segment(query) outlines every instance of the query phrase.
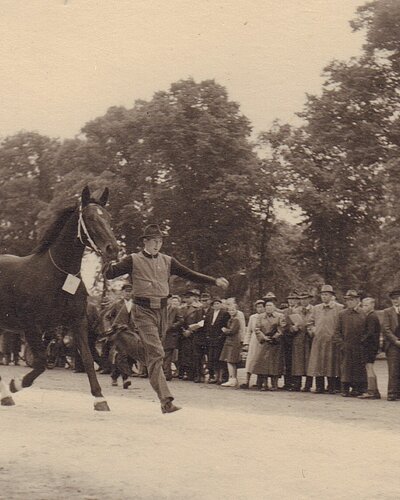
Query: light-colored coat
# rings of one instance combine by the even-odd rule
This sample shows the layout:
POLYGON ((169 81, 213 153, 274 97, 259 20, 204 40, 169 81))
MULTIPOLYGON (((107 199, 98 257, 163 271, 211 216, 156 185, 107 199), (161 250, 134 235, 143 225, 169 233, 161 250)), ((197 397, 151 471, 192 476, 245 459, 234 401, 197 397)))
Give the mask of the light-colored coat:
POLYGON ((249 346, 248 351, 245 368, 247 373, 257 373, 254 371, 257 365, 257 361, 264 346, 258 341, 255 331, 259 315, 260 314, 256 313, 250 316, 245 337, 244 344, 249 346))
POLYGON ((339 347, 335 344, 333 340, 340 311, 343 309, 343 305, 331 301, 329 305, 323 304, 319 304, 315 306, 311 318, 311 322, 313 325, 313 338, 307 374, 309 376, 315 377, 319 376, 328 377, 340 377, 340 352, 339 347))

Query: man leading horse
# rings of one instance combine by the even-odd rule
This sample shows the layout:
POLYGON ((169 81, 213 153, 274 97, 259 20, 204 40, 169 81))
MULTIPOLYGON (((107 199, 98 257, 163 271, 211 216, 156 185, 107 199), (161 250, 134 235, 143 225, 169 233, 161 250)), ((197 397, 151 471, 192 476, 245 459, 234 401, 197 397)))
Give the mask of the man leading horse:
POLYGON ((169 389, 163 370, 163 363, 164 353, 162 345, 162 339, 165 334, 167 326, 167 300, 169 293, 169 279, 172 274, 190 281, 218 286, 225 289, 230 285, 224 277, 215 278, 193 271, 180 263, 173 257, 159 252, 163 244, 164 236, 157 224, 147 226, 141 238, 144 247, 142 251, 127 256, 115 264, 106 264, 104 270, 106 279, 113 279, 119 276, 127 274, 131 275, 134 297, 133 316, 145 349, 146 364, 148 369, 150 382, 160 401, 162 413, 171 413, 181 409, 173 403, 173 397, 169 389))

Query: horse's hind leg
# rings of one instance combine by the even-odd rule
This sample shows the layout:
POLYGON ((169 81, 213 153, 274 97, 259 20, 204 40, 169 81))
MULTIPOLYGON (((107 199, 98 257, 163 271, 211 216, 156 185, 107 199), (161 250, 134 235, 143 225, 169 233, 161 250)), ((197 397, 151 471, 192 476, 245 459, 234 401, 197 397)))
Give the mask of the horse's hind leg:
POLYGON ((80 353, 85 370, 89 380, 92 395, 95 396, 94 409, 98 411, 111 411, 105 399, 102 394, 101 388, 98 381, 94 367, 94 362, 89 347, 88 343, 87 322, 86 318, 81 322, 83 323, 74 329, 74 337, 75 341, 78 345, 78 349, 80 353))
POLYGON ((2 406, 11 406, 15 405, 15 403, 8 388, 4 382, 2 380, 0 375, 0 402, 2 406))
POLYGON ((10 383, 10 390, 14 393, 24 388, 29 387, 32 385, 36 378, 44 372, 46 368, 46 350, 43 345, 40 331, 35 332, 35 336, 26 334, 27 341, 31 350, 33 358, 33 362, 32 364, 33 370, 28 373, 22 379, 12 379, 10 383))

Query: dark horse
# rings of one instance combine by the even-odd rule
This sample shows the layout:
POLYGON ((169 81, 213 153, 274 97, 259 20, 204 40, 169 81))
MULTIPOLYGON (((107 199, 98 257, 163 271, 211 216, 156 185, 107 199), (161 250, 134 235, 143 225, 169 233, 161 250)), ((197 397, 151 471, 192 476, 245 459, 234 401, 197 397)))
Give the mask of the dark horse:
POLYGON ((9 388, 0 380, 0 396, 2 405, 9 406, 14 404, 11 394, 23 388, 30 387, 34 381, 46 369, 46 352, 41 340, 43 329, 65 325, 73 332, 90 384, 92 394, 95 398, 94 406, 96 410, 109 411, 108 405, 102 395, 101 388, 98 382, 88 344, 87 327, 87 291, 80 277, 81 262, 86 245, 91 248, 102 257, 105 262, 116 259, 118 251, 118 245, 110 226, 110 215, 104 208, 108 199, 107 187, 99 198, 92 198, 88 187, 84 187, 79 204, 60 211, 32 254, 22 257, 7 255, 0 255, 0 327, 12 331, 23 332, 33 355, 33 369, 21 379, 11 380, 9 388))

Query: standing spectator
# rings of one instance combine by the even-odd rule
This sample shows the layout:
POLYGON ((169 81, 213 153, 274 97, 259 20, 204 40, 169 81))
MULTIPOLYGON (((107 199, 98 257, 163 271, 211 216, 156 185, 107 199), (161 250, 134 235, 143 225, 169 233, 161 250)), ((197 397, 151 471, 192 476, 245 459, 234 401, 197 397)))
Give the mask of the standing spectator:
POLYGON ((278 389, 278 379, 284 372, 284 352, 282 339, 283 335, 283 329, 286 325, 284 315, 276 310, 273 302, 267 302, 265 305, 265 312, 258 316, 256 324, 255 333, 259 342, 262 346, 257 361, 266 373, 264 389, 268 390, 268 377, 271 377, 271 386, 270 390, 275 391, 278 389))
POLYGON ((195 373, 193 337, 193 332, 202 327, 198 324, 203 320, 203 311, 199 300, 200 294, 199 290, 195 289, 190 289, 184 295, 186 304, 182 309, 183 323, 183 327, 181 331, 178 344, 179 348, 178 358, 179 378, 183 380, 188 380, 193 381, 195 373))
POLYGON ((292 355, 293 337, 297 330, 295 332, 293 329, 293 325, 289 318, 289 317, 295 313, 298 306, 299 300, 297 293, 291 291, 287 297, 288 307, 282 310, 282 313, 285 315, 286 327, 284 330, 283 341, 285 363, 285 367, 284 384, 283 389, 290 391, 294 389, 292 377, 292 355))
POLYGON ((255 302, 255 313, 250 316, 244 341, 243 349, 247 351, 247 356, 245 368, 246 370, 246 382, 240 385, 240 389, 249 389, 251 376, 253 374, 258 375, 259 387, 261 389, 261 376, 266 375, 265 371, 265 367, 262 362, 262 357, 259 363, 260 354, 263 349, 263 345, 259 342, 255 333, 257 322, 260 314, 265 312, 265 301, 261 299, 255 302))
POLYGON ((3 331, 0 331, 0 365, 3 365, 3 357, 4 359, 3 350, 3 331))
POLYGON ((206 331, 208 347, 208 362, 209 378, 208 383, 213 384, 223 384, 223 373, 225 365, 220 360, 221 353, 224 345, 225 337, 222 328, 227 326, 230 316, 228 312, 222 309, 222 300, 218 297, 214 297, 211 303, 211 308, 207 313, 205 319, 204 327, 206 331))
POLYGON ((325 384, 324 377, 328 378, 328 392, 333 395, 336 391, 336 377, 340 377, 340 356, 339 347, 333 343, 333 338, 339 313, 343 308, 343 306, 333 301, 334 293, 332 285, 323 285, 321 288, 321 295, 322 303, 315 306, 311 317, 311 333, 313 337, 307 374, 307 376, 316 377, 316 388, 315 393, 320 394, 325 392, 325 384))
POLYGON ((366 315, 360 307, 360 300, 358 292, 354 290, 348 290, 344 298, 348 307, 340 312, 336 326, 335 340, 339 343, 341 350, 341 370, 342 396, 346 397, 350 396, 357 397, 363 394, 366 383, 366 373, 361 344, 366 328, 366 315))
POLYGON ((237 314, 236 312, 236 316, 239 321, 240 325, 240 341, 243 342, 246 334, 246 321, 244 313, 240 310, 235 298, 233 297, 232 297, 227 299, 226 298, 225 305, 228 310, 231 305, 232 305, 236 308, 237 314))
POLYGON ((241 323, 238 315, 237 306, 232 303, 228 306, 228 311, 230 318, 226 327, 222 327, 222 331, 226 337, 224 343, 224 345, 220 357, 220 361, 228 363, 227 364, 229 375, 229 380, 226 382, 221 384, 221 387, 235 387, 238 385, 237 374, 237 365, 240 361, 241 347, 241 339, 240 335, 241 327, 241 323))
POLYGON ((172 295, 168 301, 167 309, 168 319, 168 324, 165 336, 163 340, 163 346, 165 354, 164 359, 163 368, 167 382, 168 381, 172 380, 172 364, 174 353, 178 346, 178 337, 183 324, 183 317, 180 309, 181 301, 179 295, 172 295))
POLYGON ((5 360, 4 361, 4 365, 9 365, 11 361, 17 366, 19 363, 19 354, 21 350, 22 344, 20 334, 16 332, 4 331, 3 334, 3 352, 5 360))
POLYGON ((311 338, 308 332, 309 324, 311 320, 313 309, 311 302, 313 295, 307 292, 303 292, 299 294, 300 306, 297 307, 293 315, 289 315, 288 319, 290 323, 293 335, 292 348, 292 376, 293 390, 296 391, 310 392, 313 379, 307 376, 307 371, 311 347, 311 338), (306 376, 305 385, 301 390, 302 380, 302 376, 306 376))
POLYGON ((207 359, 208 349, 206 329, 204 327, 204 320, 207 314, 211 309, 211 297, 209 293, 202 293, 200 297, 200 301, 202 309, 202 314, 203 326, 199 326, 199 328, 193 329, 193 351, 194 373, 194 383, 205 382, 204 378, 203 367, 207 359))
POLYGON ((364 335, 362 339, 362 351, 367 373, 367 377, 368 389, 366 393, 359 396, 360 399, 382 399, 378 389, 377 378, 374 369, 374 364, 379 348, 380 330, 381 332, 380 321, 375 311, 375 298, 367 297, 362 300, 362 307, 366 316, 366 327, 364 335))
POLYGON ((385 338, 385 348, 388 366, 388 390, 387 401, 395 401, 400 398, 400 289, 395 289, 388 294, 392 302, 392 307, 385 309, 383 317, 383 331, 385 338))

